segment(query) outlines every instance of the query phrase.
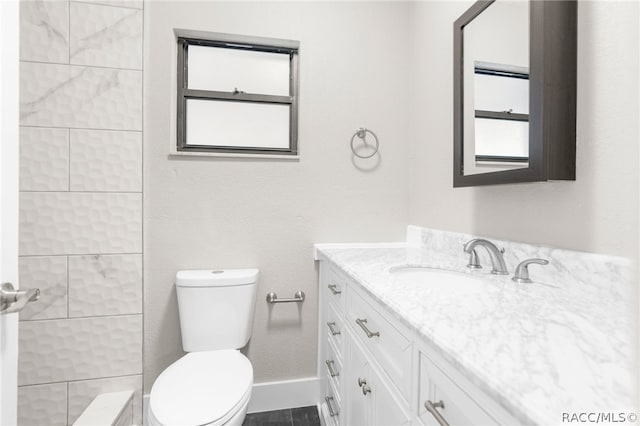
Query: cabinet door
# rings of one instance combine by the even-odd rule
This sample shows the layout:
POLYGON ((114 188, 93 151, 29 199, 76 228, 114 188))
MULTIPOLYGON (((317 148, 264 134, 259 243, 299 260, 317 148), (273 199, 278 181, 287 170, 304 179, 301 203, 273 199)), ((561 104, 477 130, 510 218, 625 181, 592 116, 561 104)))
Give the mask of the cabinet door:
POLYGON ((354 339, 349 328, 346 336, 347 356, 347 363, 344 370, 347 371, 346 383, 342 383, 345 397, 346 425, 351 426, 390 426, 401 426, 410 424, 410 416, 401 402, 401 397, 386 380, 382 378, 382 374, 376 366, 372 365, 364 351, 354 339))
POLYGON ((389 425, 398 426, 410 425, 410 417, 407 413, 402 404, 398 402, 398 398, 397 393, 393 393, 390 386, 379 376, 374 368, 371 368, 369 373, 372 382, 371 387, 373 425, 385 426, 389 425))
POLYGON ((428 426, 437 426, 438 422, 434 415, 426 410, 425 403, 442 405, 434 408, 451 426, 475 424, 487 426, 499 424, 473 399, 429 358, 424 354, 420 355, 420 383, 419 396, 420 400, 419 415, 422 422, 428 426))
POLYGON ((346 343, 347 357, 345 368, 346 372, 346 382, 343 383, 344 403, 346 415, 346 425, 351 426, 370 426, 371 424, 369 415, 370 411, 371 397, 371 392, 365 391, 371 387, 370 381, 371 379, 369 374, 370 368, 369 363, 361 349, 356 344, 350 330, 347 329, 346 343))

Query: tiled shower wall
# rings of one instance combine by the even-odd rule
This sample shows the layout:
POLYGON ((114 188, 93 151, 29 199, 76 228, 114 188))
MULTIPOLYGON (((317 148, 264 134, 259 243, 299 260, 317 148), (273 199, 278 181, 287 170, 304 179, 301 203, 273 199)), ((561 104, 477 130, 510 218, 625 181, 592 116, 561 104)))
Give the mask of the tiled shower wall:
POLYGON ((95 396, 101 392, 135 389, 136 422, 141 424, 142 346, 142 92, 143 1, 22 1, 21 5, 20 42, 20 279, 22 288, 41 288, 41 300, 28 306, 20 316, 19 388, 19 425, 71 425, 95 396))

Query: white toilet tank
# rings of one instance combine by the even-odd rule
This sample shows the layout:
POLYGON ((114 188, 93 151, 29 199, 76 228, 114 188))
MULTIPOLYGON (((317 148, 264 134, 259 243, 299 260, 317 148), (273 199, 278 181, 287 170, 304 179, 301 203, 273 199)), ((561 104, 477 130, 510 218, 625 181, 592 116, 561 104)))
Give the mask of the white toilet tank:
POLYGON ((251 335, 257 289, 258 269, 228 269, 226 270, 193 270, 179 271, 176 276, 176 285, 182 337, 183 349, 187 352, 193 352, 226 349, 239 349, 246 345, 251 335))

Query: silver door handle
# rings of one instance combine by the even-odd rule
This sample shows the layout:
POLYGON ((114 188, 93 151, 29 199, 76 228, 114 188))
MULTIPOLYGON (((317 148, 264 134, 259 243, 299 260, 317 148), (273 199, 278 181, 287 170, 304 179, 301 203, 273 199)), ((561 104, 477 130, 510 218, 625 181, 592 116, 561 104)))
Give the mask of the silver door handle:
POLYGON ((437 408, 444 408, 444 402, 441 400, 434 403, 433 401, 427 400, 424 405, 427 410, 437 421, 441 426, 449 426, 449 424, 439 411, 438 412, 437 408))
POLYGON ((37 301, 40 296, 40 289, 20 290, 16 290, 14 286, 10 283, 3 283, 0 289, 0 314, 5 314, 19 312, 30 302, 37 301))

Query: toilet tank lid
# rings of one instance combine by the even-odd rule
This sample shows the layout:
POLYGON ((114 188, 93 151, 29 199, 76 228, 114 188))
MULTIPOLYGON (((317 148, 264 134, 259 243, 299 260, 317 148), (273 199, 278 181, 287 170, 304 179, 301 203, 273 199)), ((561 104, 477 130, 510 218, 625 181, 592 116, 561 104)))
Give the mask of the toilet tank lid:
POLYGON ((252 284, 257 282, 259 270, 254 268, 247 269, 227 269, 205 270, 188 270, 178 271, 176 275, 176 286, 181 287, 207 287, 230 286, 236 286, 252 284))

